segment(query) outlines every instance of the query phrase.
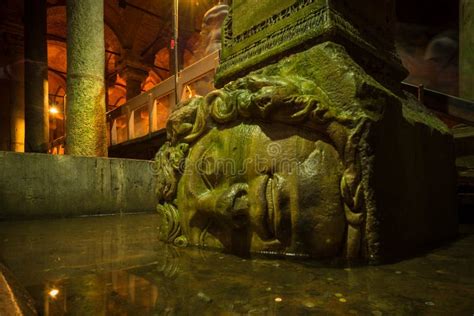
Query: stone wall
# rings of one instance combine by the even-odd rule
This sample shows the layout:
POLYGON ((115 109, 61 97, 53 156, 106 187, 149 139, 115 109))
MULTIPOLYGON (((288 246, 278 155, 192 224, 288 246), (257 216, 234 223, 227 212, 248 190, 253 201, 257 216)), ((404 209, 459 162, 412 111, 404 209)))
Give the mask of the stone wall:
POLYGON ((144 160, 117 159, 51 155, 41 154, 25 154, 9 152, 0 152, 0 219, 13 219, 75 216, 143 212, 153 212, 156 206, 155 195, 155 182, 153 174, 152 163, 144 160))

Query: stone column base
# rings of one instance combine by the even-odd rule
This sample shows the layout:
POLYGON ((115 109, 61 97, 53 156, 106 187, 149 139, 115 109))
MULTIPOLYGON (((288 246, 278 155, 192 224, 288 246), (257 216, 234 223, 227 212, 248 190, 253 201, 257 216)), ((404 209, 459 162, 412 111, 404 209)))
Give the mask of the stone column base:
POLYGON ((157 154, 159 210, 163 219, 163 239, 176 244, 223 248, 238 254, 253 252, 267 252, 318 257, 342 257, 376 262, 420 251, 424 247, 454 236, 457 231, 457 217, 455 207, 455 174, 453 140, 448 128, 413 97, 405 93, 397 86, 384 86, 354 61, 343 46, 330 42, 326 42, 256 71, 200 98, 187 101, 171 114, 168 126, 168 142, 157 154))

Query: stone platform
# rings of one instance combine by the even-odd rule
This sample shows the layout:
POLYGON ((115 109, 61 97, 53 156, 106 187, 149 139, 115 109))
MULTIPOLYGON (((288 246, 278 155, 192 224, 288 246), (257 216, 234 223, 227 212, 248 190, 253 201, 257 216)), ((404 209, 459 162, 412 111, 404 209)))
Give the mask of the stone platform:
POLYGON ((313 257, 342 257, 379 262, 419 252, 424 248, 455 236, 457 232, 457 214, 455 204, 456 173, 453 137, 447 127, 412 96, 402 91, 400 86, 376 80, 374 76, 351 58, 350 52, 338 43, 326 42, 262 68, 202 97, 183 103, 170 116, 168 127, 168 142, 157 155, 159 209, 164 218, 163 239, 180 245, 189 244, 205 247, 223 248, 234 253, 265 252, 309 255, 313 257))
POLYGON ((64 217, 92 215, 130 213, 141 212, 154 212, 156 205, 154 194, 155 184, 153 166, 151 162, 143 160, 118 159, 38 154, 29 154, 6 152, 0 152, 0 219, 26 219, 52 217, 64 217))

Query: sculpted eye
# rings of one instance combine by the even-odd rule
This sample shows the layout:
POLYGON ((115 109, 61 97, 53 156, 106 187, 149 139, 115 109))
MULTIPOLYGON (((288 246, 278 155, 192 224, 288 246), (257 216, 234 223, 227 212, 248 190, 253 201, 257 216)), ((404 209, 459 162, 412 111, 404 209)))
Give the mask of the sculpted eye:
POLYGON ((210 190, 214 189, 216 187, 219 180, 219 175, 220 173, 218 169, 218 164, 216 163, 214 158, 209 156, 205 155, 201 161, 200 164, 200 174, 203 181, 207 188, 210 190))
POLYGON ((214 186, 206 174, 202 173, 201 175, 201 179, 202 178, 204 183, 209 190, 211 190, 215 187, 214 186))

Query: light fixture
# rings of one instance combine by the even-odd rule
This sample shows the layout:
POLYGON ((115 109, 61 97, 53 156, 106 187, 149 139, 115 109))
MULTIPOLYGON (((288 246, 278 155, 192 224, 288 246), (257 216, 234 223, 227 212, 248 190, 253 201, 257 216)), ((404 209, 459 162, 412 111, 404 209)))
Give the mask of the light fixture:
POLYGON ((59 290, 55 288, 53 289, 51 289, 48 293, 49 296, 53 298, 57 298, 55 297, 59 294, 59 290))
POLYGON ((49 110, 50 113, 53 114, 58 114, 59 112, 58 108, 55 106, 51 106, 49 110))

